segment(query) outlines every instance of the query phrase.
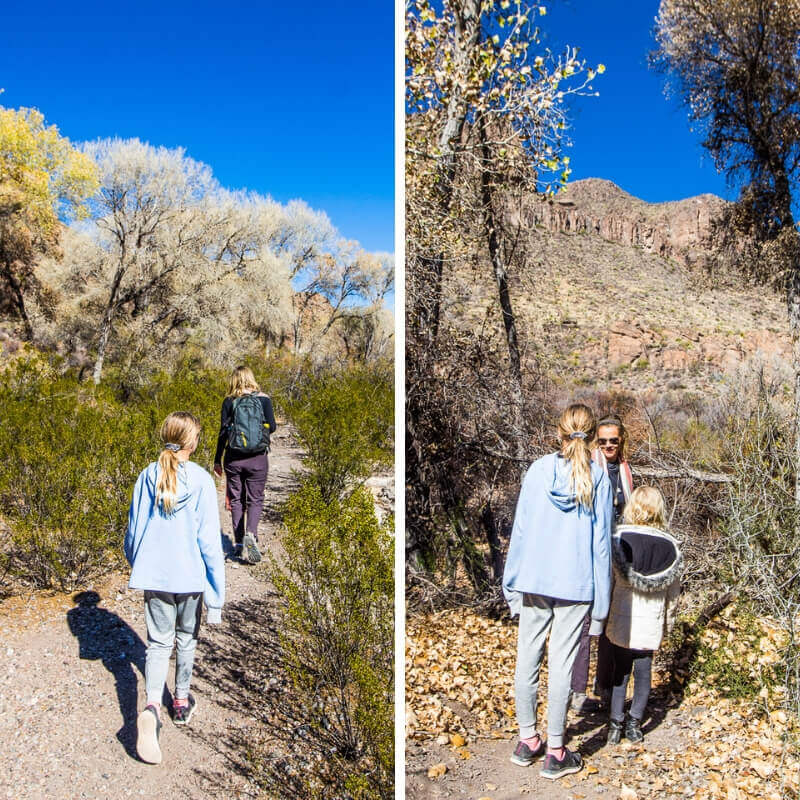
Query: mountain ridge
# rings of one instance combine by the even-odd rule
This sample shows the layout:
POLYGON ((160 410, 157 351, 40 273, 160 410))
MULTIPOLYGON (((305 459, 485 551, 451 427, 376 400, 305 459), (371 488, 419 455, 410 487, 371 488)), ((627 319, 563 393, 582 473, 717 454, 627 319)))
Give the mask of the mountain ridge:
MULTIPOLYGON (((506 220, 519 230, 518 254, 507 266, 513 309, 517 320, 524 368, 533 371, 542 367, 561 384, 592 385, 598 389, 652 393, 670 389, 693 392, 715 391, 740 369, 759 360, 782 379, 791 351, 787 317, 782 298, 767 288, 749 285, 742 279, 720 268, 709 239, 714 221, 728 203, 712 194, 659 203, 646 203, 604 179, 586 179, 575 183, 551 199, 531 195, 517 208, 506 209, 506 220)), ((503 330, 492 266, 483 252, 474 260, 455 268, 447 280, 446 323, 458 332, 489 330, 504 353, 503 330)))

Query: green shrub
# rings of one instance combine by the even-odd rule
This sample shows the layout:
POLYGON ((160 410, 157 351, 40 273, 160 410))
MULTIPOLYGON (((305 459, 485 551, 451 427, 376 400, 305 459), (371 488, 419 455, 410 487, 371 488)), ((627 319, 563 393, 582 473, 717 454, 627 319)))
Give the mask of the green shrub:
MULTIPOLYGON (((172 372, 162 371, 151 377, 148 383, 138 387, 128 394, 125 408, 137 410, 147 416, 149 428, 154 438, 154 447, 158 448, 158 430, 165 417, 171 412, 180 410, 189 411, 200 420, 202 427, 201 439, 193 459, 206 469, 211 470, 219 429, 221 405, 227 391, 227 374, 219 370, 205 368, 185 359, 172 372)), ((157 448, 150 457, 152 461, 158 453, 157 448)), ((146 467, 147 460, 139 468, 146 467)))
POLYGON ((360 366, 338 371, 329 371, 297 384, 285 399, 286 411, 295 426, 299 439, 307 454, 307 463, 310 469, 309 480, 317 486, 324 499, 329 500, 340 496, 350 483, 367 477, 379 464, 390 465, 393 461, 393 374, 386 368, 371 368, 360 366))
POLYGON ((712 624, 699 641, 697 649, 690 667, 690 678, 701 682, 703 686, 717 690, 725 697, 754 700, 765 691, 770 691, 780 684, 782 678, 778 656, 773 660, 760 659, 761 651, 760 644, 765 634, 758 619, 751 610, 738 609, 735 614, 712 624))
POLYGON ((68 589, 108 568, 108 551, 120 551, 132 481, 145 462, 154 439, 147 415, 135 409, 122 411, 112 394, 104 389, 82 387, 73 376, 58 374, 52 367, 34 361, 20 362, 5 374, 0 393, 3 421, 0 429, 0 501, 12 529, 11 570, 36 586, 68 589))
POLYGON ((110 379, 101 386, 79 382, 74 374, 60 371, 60 365, 37 358, 17 363, 6 371, 0 390, 3 423, 0 428, 0 497, 11 531, 9 551, 4 554, 10 572, 38 587, 57 587, 67 591, 119 565, 131 493, 137 474, 157 457, 160 447, 157 431, 168 412, 187 409, 199 417, 205 430, 195 458, 202 466, 211 467, 219 423, 219 411, 224 391, 224 376, 216 371, 204 370, 186 361, 172 373, 163 372, 151 377, 149 384, 135 387, 110 379))
POLYGON ((298 728, 307 748, 316 754, 322 767, 307 774, 307 797, 367 799, 393 798, 393 548, 388 526, 378 524, 371 494, 361 487, 342 500, 324 501, 317 486, 306 485, 288 501, 285 512, 284 558, 280 564, 272 558, 270 576, 285 608, 282 647, 290 678, 297 693, 307 699, 305 725, 298 728))

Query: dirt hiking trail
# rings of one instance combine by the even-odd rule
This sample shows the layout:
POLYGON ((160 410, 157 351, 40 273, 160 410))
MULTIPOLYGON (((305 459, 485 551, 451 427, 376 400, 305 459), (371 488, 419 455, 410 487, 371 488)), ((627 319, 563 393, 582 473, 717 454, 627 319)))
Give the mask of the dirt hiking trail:
MULTIPOLYGON (((119 798, 258 798, 244 753, 259 728, 260 694, 281 681, 253 668, 250 654, 265 649, 265 629, 275 634, 275 621, 263 618, 272 604, 263 564, 254 567, 233 560, 230 515, 224 508, 223 481, 217 480, 226 562, 226 599, 221 626, 201 626, 191 690, 199 705, 189 727, 175 727, 165 710, 161 735, 162 764, 154 766, 141 762, 135 753, 136 717, 143 705, 146 638, 142 592, 127 590, 128 573, 118 573, 83 589, 98 592, 99 603, 76 604, 74 595, 35 595, 7 600, 0 608, 0 798, 19 800, 115 800, 119 798)), ((264 513, 258 528, 261 551, 276 553, 280 516, 276 510, 296 487, 293 471, 301 468, 301 452, 288 426, 281 426, 273 437, 264 513)), ((167 686, 174 687, 174 650, 167 686)))
MULTIPOLYGON (((508 619, 462 607, 409 615, 406 621, 406 796, 408 800, 458 799, 471 800, 690 800, 779 800, 796 796, 800 781, 800 762, 791 747, 794 735, 790 716, 777 708, 766 714, 760 700, 728 697, 730 677, 699 674, 684 684, 674 682, 669 660, 655 657, 651 694, 643 722, 644 743, 606 744, 607 714, 568 712, 566 735, 568 748, 580 751, 586 765, 582 771, 555 781, 541 777, 542 759, 525 768, 509 762, 517 740, 514 698, 517 625, 508 619)), ((765 663, 779 663, 777 628, 763 620, 758 636, 739 635, 734 607, 729 605, 702 633, 700 646, 718 649, 743 670, 761 658, 765 663)), ((539 727, 546 732, 548 669, 544 666, 539 685, 539 727)), ((595 658, 591 661, 589 686, 593 685, 595 658)))
MULTIPOLYGON (((468 738, 466 748, 438 744, 434 741, 410 740, 407 745, 406 797, 410 800, 445 798, 464 798, 488 800, 516 800, 523 797, 532 800, 616 800, 623 795, 623 783, 632 793, 627 797, 679 797, 682 791, 671 791, 664 780, 658 781, 661 771, 651 769, 655 763, 667 765, 689 744, 689 733, 695 726, 688 708, 667 710, 660 706, 659 698, 653 698, 644 726, 645 742, 633 746, 624 741, 614 747, 605 743, 606 719, 604 715, 579 715, 571 710, 568 715, 568 747, 579 750, 586 765, 581 772, 553 781, 539 776, 544 761, 540 758, 530 767, 521 767, 510 763, 509 758, 517 742, 517 734, 498 734, 499 738, 482 737, 468 738), (435 779, 428 777, 428 770, 435 764, 446 764, 447 772, 435 779)), ((684 791, 693 784, 690 778, 683 787, 684 791)))

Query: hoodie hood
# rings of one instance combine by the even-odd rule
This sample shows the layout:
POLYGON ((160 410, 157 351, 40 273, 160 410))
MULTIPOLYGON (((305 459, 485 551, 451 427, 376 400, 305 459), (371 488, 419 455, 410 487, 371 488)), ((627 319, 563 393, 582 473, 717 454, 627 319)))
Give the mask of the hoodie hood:
MULTIPOLYGON (((569 512, 577 507, 577 501, 574 490, 571 484, 571 463, 556 452, 553 456, 553 466, 549 484, 546 490, 549 501, 557 508, 562 511, 569 512)), ((595 489, 602 473, 597 472, 593 461, 591 466, 592 474, 592 479, 595 489)))
POLYGON ((551 477, 550 485, 547 489, 547 495, 551 503, 562 511, 572 511, 576 506, 576 499, 574 491, 570 485, 570 481, 571 471, 569 463, 563 458, 556 454, 553 460, 553 469, 551 477))
POLYGON ((683 557, 677 540, 666 532, 647 526, 623 524, 617 528, 612 538, 612 561, 615 575, 617 579, 637 590, 647 593, 657 592, 666 589, 680 576, 683 565, 683 557))
MULTIPOLYGON (((186 462, 179 463, 177 471, 176 502, 173 510, 173 514, 183 508, 190 499, 192 492, 190 487, 187 473, 186 462)), ((161 470, 157 462, 153 462, 147 467, 145 479, 145 485, 151 499, 153 506, 155 506, 156 490, 156 484, 161 470)))

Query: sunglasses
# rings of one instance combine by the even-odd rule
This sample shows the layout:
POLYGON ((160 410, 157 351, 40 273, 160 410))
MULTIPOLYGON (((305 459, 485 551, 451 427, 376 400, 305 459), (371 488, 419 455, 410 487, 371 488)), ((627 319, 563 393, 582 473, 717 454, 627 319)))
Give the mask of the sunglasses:
POLYGON ((602 438, 598 438, 598 442, 599 446, 614 445, 619 445, 620 439, 616 437, 606 439, 602 438))

